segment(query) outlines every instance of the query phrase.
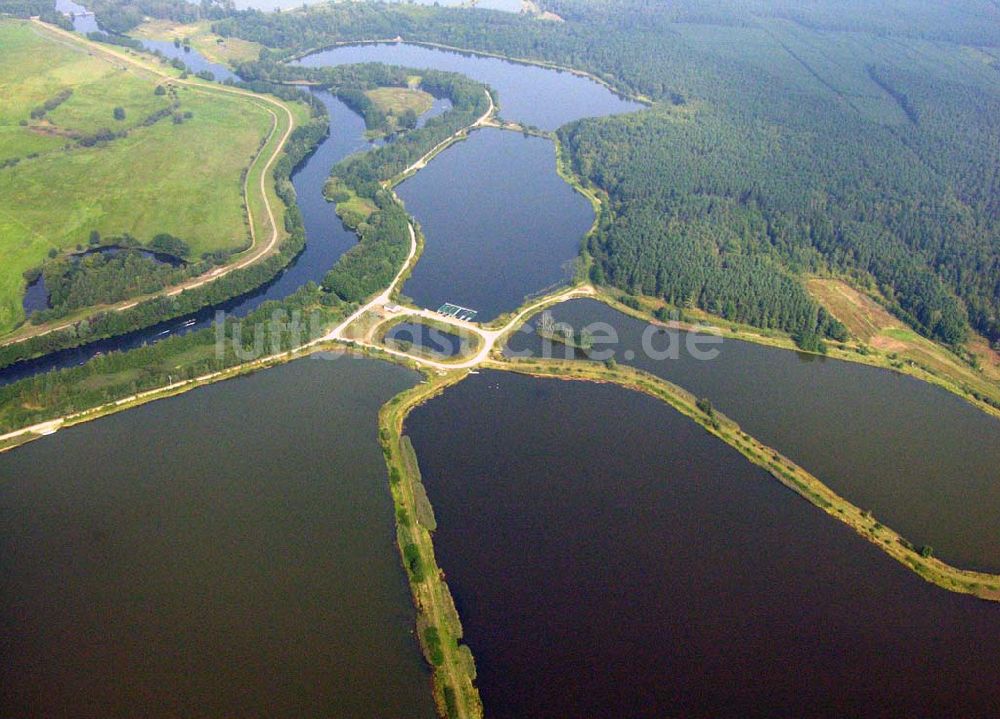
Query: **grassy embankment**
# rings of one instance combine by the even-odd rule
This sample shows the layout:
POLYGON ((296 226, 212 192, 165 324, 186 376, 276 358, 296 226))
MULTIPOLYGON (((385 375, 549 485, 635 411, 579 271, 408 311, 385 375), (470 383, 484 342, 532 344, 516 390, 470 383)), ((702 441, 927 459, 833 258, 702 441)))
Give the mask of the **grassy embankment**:
POLYGON ((411 410, 464 378, 466 373, 457 372, 432 377, 425 382, 395 397, 382 407, 379 418, 380 438, 389 472, 390 486, 396 513, 398 546, 408 577, 417 614, 418 635, 426 659, 433 669, 435 703, 443 717, 466 719, 482 717, 484 711, 475 684, 475 664, 469 648, 460 642, 463 635, 461 623, 443 573, 436 563, 431 534, 436 527, 431 507, 422 484, 415 454, 408 438, 403 433, 403 422, 411 410))
MULTIPOLYGON (((197 388, 289 362, 331 348, 327 347, 296 348, 208 371, 217 355, 215 342, 199 342, 195 335, 167 339, 161 343, 132 351, 154 354, 149 363, 140 367, 122 366, 99 373, 87 373, 88 365, 60 371, 82 376, 69 381, 50 372, 34 387, 19 397, 22 409, 49 406, 67 399, 65 385, 84 398, 61 416, 48 422, 48 432, 24 432, 0 439, 0 452, 9 451, 58 430, 91 421, 157 400, 175 396, 197 388), (164 347, 169 342, 184 343, 186 350, 174 352, 164 347), (103 394, 112 397, 102 401, 88 399, 103 394), (158 379, 163 375, 169 379, 165 384, 158 379)), ((0 405, 0 427, 6 427, 8 416, 16 408, 9 402, 0 405)), ((110 357, 106 360, 110 365, 123 364, 110 357)))
MULTIPOLYGON (((218 250, 233 252, 250 246, 241 176, 258 154, 272 151, 288 121, 250 97, 227 93, 207 85, 173 83, 173 91, 159 96, 153 91, 175 72, 154 70, 153 61, 131 63, 108 51, 88 51, 87 41, 72 42, 50 35, 38 26, 18 21, 0 21, 0 40, 6 61, 0 64, 0 83, 11 89, 9 101, 0 106, 0 159, 20 158, 16 165, 0 170, 0 247, 6 260, 0 273, 0 333, 11 332, 23 319, 21 300, 25 285, 23 271, 42 264, 51 252, 70 252, 87 244, 94 229, 106 238, 127 232, 145 243, 162 231, 182 238, 191 246, 192 256, 218 250), (79 140, 104 129, 129 131, 126 136, 84 147, 79 140), (69 98, 40 118, 31 118, 31 110, 70 89, 69 98), (169 110, 175 101, 178 106, 167 116, 148 126, 142 121, 158 110, 169 110), (125 120, 113 118, 114 107, 124 108, 125 120), (181 113, 182 123, 173 122, 173 112, 181 113), (263 149, 262 138, 271 138, 263 149)), ((258 236, 271 230, 259 196, 259 175, 265 163, 257 162, 249 172, 247 187, 258 236)), ((273 207, 282 207, 269 187, 273 207)))
POLYGON ((182 24, 166 19, 150 19, 129 33, 136 38, 170 42, 178 41, 183 44, 186 40, 191 47, 213 63, 232 66, 240 62, 248 62, 257 60, 262 46, 256 43, 233 37, 224 38, 211 32, 211 21, 207 20, 188 24, 182 24))
POLYGON ((507 362, 490 362, 489 367, 542 377, 551 377, 569 380, 614 383, 626 388, 644 393, 665 402, 744 455, 748 460, 764 469, 786 486, 828 514, 851 527, 860 535, 928 581, 950 591, 971 594, 984 599, 1000 601, 1000 575, 961 570, 930 556, 922 556, 921 550, 862 510, 834 492, 817 478, 781 454, 742 431, 736 423, 710 408, 699 407, 698 399, 681 388, 646 372, 622 365, 609 365, 573 360, 518 360, 507 362))

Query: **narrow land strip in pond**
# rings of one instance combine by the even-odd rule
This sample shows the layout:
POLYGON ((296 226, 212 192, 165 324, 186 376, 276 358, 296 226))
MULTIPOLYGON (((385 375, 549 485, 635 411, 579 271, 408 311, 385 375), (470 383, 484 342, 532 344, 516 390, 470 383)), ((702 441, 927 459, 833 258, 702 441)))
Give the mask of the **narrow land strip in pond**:
POLYGON ((930 555, 924 556, 921 551, 892 529, 883 525, 875 518, 836 493, 811 473, 743 431, 738 424, 712 409, 702 409, 693 395, 674 384, 641 370, 621 365, 608 365, 572 360, 518 360, 509 362, 487 362, 484 367, 518 372, 535 376, 569 380, 613 383, 654 397, 668 404, 741 453, 751 462, 763 468, 779 481, 828 514, 846 524, 883 551, 928 581, 950 591, 971 594, 983 599, 1000 601, 1000 575, 966 570, 954 567, 930 555))
POLYGON ((414 603, 418 613, 418 633, 425 656, 434 671, 435 700, 442 715, 459 719, 480 719, 483 715, 482 703, 475 685, 475 664, 469 647, 460 643, 463 635, 460 618, 443 574, 435 559, 430 527, 424 526, 417 500, 422 492, 418 467, 412 448, 403 436, 403 425, 409 411, 465 378, 466 372, 455 372, 433 378, 395 397, 382 407, 379 417, 379 434, 385 456, 396 513, 398 547, 409 581, 414 603))

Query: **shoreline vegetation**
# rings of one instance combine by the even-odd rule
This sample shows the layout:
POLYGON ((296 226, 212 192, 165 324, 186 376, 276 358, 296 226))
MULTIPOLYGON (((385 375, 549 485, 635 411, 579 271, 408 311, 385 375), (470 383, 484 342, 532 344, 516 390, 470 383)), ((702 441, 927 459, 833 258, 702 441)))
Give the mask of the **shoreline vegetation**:
POLYGON ((620 98, 631 100, 650 107, 656 104, 654 100, 640 93, 631 93, 590 72, 569 66, 531 58, 509 56, 485 50, 465 48, 426 40, 407 39, 400 35, 393 38, 336 41, 306 50, 297 50, 282 58, 283 62, 296 61, 313 54, 346 46, 392 44, 409 44, 442 50, 466 55, 497 59, 510 63, 540 67, 570 74, 588 79, 602 86, 620 98))
MULTIPOLYGON (((964 570, 949 565, 931 556, 922 556, 920 548, 913 546, 900 535, 834 492, 813 475, 739 429, 738 425, 708 407, 681 388, 636 369, 612 363, 610 366, 582 360, 509 360, 495 357, 483 360, 479 367, 570 379, 602 382, 609 381, 658 397, 701 425, 766 470, 791 489, 853 529, 925 579, 945 589, 1000 602, 1000 576, 964 570)), ((401 356, 348 341, 313 343, 263 358, 126 397, 3 436, 0 440, 0 453, 67 427, 157 399, 176 395, 193 388, 310 355, 317 352, 346 351, 400 363, 413 369, 425 369, 432 387, 440 391, 467 374, 468 369, 444 370, 432 375, 421 357, 410 355, 401 356)), ((602 291, 594 297, 617 309, 623 306, 602 291)), ((518 319, 526 322, 538 312, 531 312, 518 319)), ((536 301, 538 311, 542 311, 549 303, 536 301)), ((635 309, 630 314, 650 320, 635 309)))
MULTIPOLYGON (((822 352, 799 346, 789 333, 769 330, 726 320, 701 310, 684 309, 679 311, 705 321, 736 338, 769 346, 821 355, 904 373, 952 392, 987 413, 1000 418, 1000 383, 984 377, 970 379, 963 367, 961 359, 942 344, 929 340, 937 352, 948 358, 942 365, 944 371, 937 371, 920 360, 887 352, 853 341, 824 343, 822 352), (952 358, 956 368, 946 368, 952 358)), ((640 93, 629 92, 590 72, 542 60, 504 55, 500 53, 396 36, 392 38, 343 40, 292 52, 287 59, 296 59, 324 50, 353 45, 405 43, 469 55, 495 58, 518 64, 531 65, 563 71, 595 81, 620 96, 655 108, 657 102, 640 93)), ((587 242, 602 225, 611 221, 609 202, 606 196, 573 170, 571 154, 556 132, 557 171, 566 181, 589 200, 595 209, 595 224, 583 240, 577 281, 583 281, 593 266, 587 242)), ((633 308, 618 302, 626 293, 610 286, 601 287, 615 302, 616 309, 632 313, 633 308)), ((628 298, 649 306, 649 315, 666 304, 655 297, 628 298)), ((820 306, 830 312, 825 302, 819 302, 820 306)), ((969 366, 968 371, 974 374, 979 371, 969 366)), ((691 324, 682 323, 682 327, 693 328, 691 324)), ((857 332, 851 327, 852 336, 857 332)))
MULTIPOLYGON (((408 144, 411 155, 419 155, 413 164, 404 165, 398 153, 366 164, 354 156, 351 164, 337 164, 347 170, 341 174, 355 187, 375 195, 385 218, 369 242, 361 231, 361 241, 340 259, 326 279, 344 280, 336 285, 342 292, 323 291, 311 282, 283 301, 266 303, 240 323, 227 322, 224 334, 227 349, 223 356, 215 356, 216 334, 209 330, 174 337, 124 353, 113 352, 77 367, 30 377, 1 388, 0 427, 9 431, 0 436, 0 442, 8 448, 34 436, 32 428, 59 425, 67 418, 77 419, 89 409, 144 393, 152 393, 158 384, 175 387, 174 377, 199 378, 239 364, 236 348, 271 347, 271 355, 298 345, 299 350, 318 341, 305 335, 305 327, 293 320, 296 314, 318 313, 327 327, 350 315, 352 308, 379 294, 401 263, 404 279, 423 245, 423 237, 416 234, 416 253, 406 259, 412 227, 391 185, 484 121, 496 108, 486 87, 466 80, 454 86, 459 76, 439 73, 440 82, 464 92, 465 112, 457 115, 466 122, 453 131, 455 109, 439 118, 435 127, 421 133, 416 141, 408 144), (267 312, 284 311, 293 324, 273 334, 265 326, 267 312), (393 177, 364 182, 365 173, 380 172, 393 177), (397 257, 388 263, 378 256, 387 245, 397 257), (440 129, 448 130, 448 135, 439 143, 440 129), (55 410, 46 417, 45 408, 55 410)), ((296 220, 295 235, 304 242, 304 230, 297 207, 290 215, 296 220)), ((376 150, 382 155, 396 152, 402 142, 376 150)), ((398 292, 398 282, 392 288, 394 295, 398 292)))
MULTIPOLYGON (((808 147, 812 162, 771 176, 750 161, 768 162, 769 138, 757 136, 752 115, 764 113, 789 144, 812 142, 815 133, 789 127, 767 113, 784 111, 788 86, 809 95, 805 108, 828 107, 830 88, 799 87, 800 77, 763 77, 744 64, 702 52, 668 11, 647 8, 648 33, 629 26, 635 44, 613 59, 593 50, 602 36, 618 37, 623 25, 614 9, 590 9, 566 15, 575 34, 512 17, 497 20, 487 30, 457 13, 402 6, 382 11, 341 7, 291 12, 280 17, 223 19, 222 32, 251 38, 294 56, 326 47, 367 42, 405 42, 547 66, 586 68, 588 76, 653 100, 654 112, 573 122, 562 131, 581 173, 612 190, 614 209, 628 232, 603 233, 589 249, 598 261, 596 282, 667 297, 680 307, 692 302, 734 321, 785 328, 804 349, 812 350, 826 338, 844 340, 843 328, 800 285, 811 273, 859 274, 882 286, 894 286, 885 296, 892 311, 927 336, 936 337, 962 355, 962 300, 968 304, 970 322, 984 333, 990 320, 982 281, 956 298, 947 286, 956 262, 967 278, 977 266, 954 246, 928 264, 913 259, 925 250, 933 256, 940 216, 922 215, 919 227, 886 213, 865 186, 844 179, 865 171, 864 159, 874 151, 898 151, 898 137, 883 134, 901 96, 916 107, 927 104, 926 88, 888 68, 899 62, 896 48, 876 47, 844 57, 844 72, 860 71, 862 83, 892 88, 876 123, 867 114, 842 116, 832 111, 802 116, 841 140, 808 147), (653 152, 657 144, 678 143, 678 149, 722 141, 717 153, 733 159, 703 168, 723 172, 707 182, 688 166, 653 152), (649 198, 671 184, 679 184, 679 198, 660 197, 660 205, 675 209, 677 221, 665 229, 649 198), (750 88, 759 92, 729 108, 718 93, 730 90, 740 97, 750 88), (748 247, 738 236, 751 224, 765 247, 748 247), (835 250, 837 236, 858 256, 857 263, 835 250), (677 254, 663 267, 649 261, 665 249, 677 254), (657 183, 643 170, 662 163, 664 182, 657 183), (657 22, 677 31, 667 43, 657 22), (758 96, 774 100, 761 108, 752 104, 758 96), (815 198, 824 197, 829 207, 819 212, 815 198), (863 212, 868 217, 858 226, 849 220, 863 212), (732 132, 746 141, 727 145, 732 132), (637 250, 629 237, 645 237, 637 250), (621 150, 632 145, 643 149, 630 154, 621 150), (628 264, 644 251, 644 262, 628 264), (900 95, 902 86, 913 90, 913 95, 900 95), (785 92, 771 93, 786 82, 785 92)), ((906 207, 920 208, 928 202, 918 178, 926 171, 926 156, 913 167, 905 160, 890 184, 906 207)), ((966 153, 927 182, 956 183, 957 195, 975 200, 967 209, 979 212, 983 182, 964 188, 966 153)), ((920 143, 918 155, 938 150, 931 140, 940 129, 930 117, 940 108, 920 107, 929 144, 920 143)), ((724 34, 745 35, 743 28, 756 26, 756 20, 735 23, 724 34)), ((836 38, 824 37, 833 56, 844 50, 836 38)), ((973 109, 955 95, 945 99, 962 111, 973 109)), ((768 50, 779 52, 789 44, 775 36, 768 50)), ((673 153, 696 166, 706 160, 673 153)), ((950 57, 943 57, 942 73, 951 73, 950 57)), ((740 10, 733 19, 756 12, 740 10)))
MULTIPOLYGON (((973 387, 961 379, 933 370, 910 358, 899 359, 876 349, 841 344, 827 348, 826 356, 904 373, 948 390, 993 416, 1000 417, 1000 388, 986 379, 984 386, 973 387)), ((556 137, 557 170, 566 181, 590 201, 595 211, 594 225, 583 240, 576 281, 582 281, 593 264, 587 249, 587 239, 605 222, 608 204, 600 191, 585 185, 583 180, 572 170, 567 151, 556 137)), ((805 351, 782 333, 731 322, 699 310, 684 309, 679 313, 702 320, 724 335, 750 342, 796 351, 805 351)), ((603 287, 601 291, 602 298, 618 310, 648 321, 656 310, 667 305, 655 298, 629 296, 615 288, 603 287), (640 307, 633 307, 632 303, 639 303, 640 307)), ((474 127, 470 126, 459 130, 426 153, 417 163, 382 183, 384 187, 391 188, 416 171, 453 143, 462 140, 474 127)), ((456 52, 494 57, 524 64, 549 67, 548 63, 519 58, 508 58, 498 54, 421 41, 405 41, 456 52)), ((625 97, 648 103, 648 99, 626 93, 589 73, 559 66, 563 70, 592 79, 625 97)), ((342 45, 375 44, 402 42, 400 38, 381 40, 346 41, 330 44, 324 47, 337 47, 342 45)), ((683 329, 714 330, 684 322, 670 322, 669 325, 683 329)), ((317 50, 310 50, 292 55, 298 58, 317 50)), ((491 120, 488 115, 480 124, 485 126, 491 120)))
MULTIPOLYGON (((688 319, 660 320, 655 315, 656 311, 669 306, 655 298, 629 295, 615 288, 599 287, 596 298, 622 313, 643 321, 683 331, 713 333, 723 337, 765 346, 855 363, 906 375, 941 388, 959 397, 986 414, 1000 420, 1000 403, 996 404, 955 377, 937 372, 914 360, 901 361, 878 349, 859 351, 858 347, 847 344, 831 344, 823 353, 805 350, 797 346, 792 338, 785 333, 734 323, 698 310, 685 309, 682 314, 688 319)), ((995 387, 996 396, 1000 398, 1000 387, 995 387)))
MULTIPOLYGON (((419 463, 403 427, 410 412, 463 380, 469 373, 464 370, 431 375, 419 385, 394 397, 380 411, 379 436, 383 447, 396 514, 398 547, 409 581, 418 619, 418 634, 424 655, 434 672, 435 700, 442 717, 482 717, 483 706, 475 685, 475 661, 471 648, 461 643, 462 626, 443 573, 435 559, 432 534, 438 526, 420 476, 419 463)), ((653 397, 673 408, 739 453, 788 488, 927 581, 949 591, 971 595, 982 600, 1000 602, 1000 575, 963 570, 934 558, 930 547, 917 547, 869 513, 840 496, 799 465, 741 430, 738 424, 716 411, 708 400, 700 399, 678 386, 630 366, 573 360, 527 360, 505 361, 487 360, 480 367, 542 378, 612 384, 653 397)))

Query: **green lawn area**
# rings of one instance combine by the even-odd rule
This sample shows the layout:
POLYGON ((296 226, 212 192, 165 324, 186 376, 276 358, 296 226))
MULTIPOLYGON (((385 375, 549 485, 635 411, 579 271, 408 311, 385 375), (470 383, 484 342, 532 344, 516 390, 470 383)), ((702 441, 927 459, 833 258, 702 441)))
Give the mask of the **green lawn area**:
POLYGON ((431 109, 434 99, 430 94, 418 89, 414 89, 394 87, 381 87, 365 92, 368 96, 380 109, 389 114, 400 116, 410 109, 414 110, 418 116, 431 109))
POLYGON ((31 25, 20 21, 0 21, 0 159, 21 157, 17 165, 0 169, 0 328, 0 335, 10 331, 22 320, 23 271, 41 265, 51 249, 64 252, 86 242, 94 229, 106 237, 128 232, 144 243, 161 231, 183 238, 191 247, 193 257, 212 250, 232 250, 246 247, 250 241, 244 213, 241 176, 272 126, 271 115, 253 100, 216 91, 177 86, 174 94, 154 95, 154 88, 164 80, 121 61, 91 55, 83 48, 52 39, 31 25), (105 128, 130 130, 128 136, 91 147, 78 146, 78 138, 105 128), (31 120, 30 111, 68 88, 74 92, 41 120, 31 120), (192 114, 178 125, 169 116, 145 127, 141 120, 176 101, 175 112, 192 114), (113 109, 119 106, 125 110, 125 120, 114 120, 113 109))

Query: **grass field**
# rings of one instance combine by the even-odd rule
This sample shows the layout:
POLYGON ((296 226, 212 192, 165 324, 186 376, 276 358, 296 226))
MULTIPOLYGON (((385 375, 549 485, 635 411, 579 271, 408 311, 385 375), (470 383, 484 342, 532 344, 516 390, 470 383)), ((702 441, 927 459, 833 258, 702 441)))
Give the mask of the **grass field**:
POLYGON ((815 278, 808 281, 807 288, 812 295, 848 328, 851 334, 864 343, 882 352, 915 362, 943 376, 950 377, 977 389, 989 396, 1000 398, 1000 361, 995 351, 991 350, 982 338, 976 338, 968 344, 968 348, 979 360, 982 371, 978 372, 947 349, 913 331, 874 300, 846 283, 835 279, 815 278))
POLYGON ((256 43, 236 38, 223 38, 211 32, 211 21, 204 21, 188 24, 182 24, 164 19, 151 19, 129 33, 138 38, 166 41, 178 40, 182 42, 187 39, 192 47, 210 61, 218 64, 229 65, 240 62, 253 61, 258 59, 261 46, 256 43))
POLYGON ((5 258, 0 271, 0 334, 11 331, 22 319, 23 271, 42 264, 50 250, 67 251, 87 242, 92 229, 107 237, 127 232, 144 242, 163 231, 185 239, 195 257, 206 251, 244 249, 250 242, 242 194, 242 174, 272 126, 272 115, 258 104, 242 97, 177 85, 164 96, 153 93, 164 78, 51 37, 29 23, 0 21, 0 86, 5 101, 0 105, 0 162, 11 157, 21 158, 16 166, 0 169, 0 250, 5 258), (89 147, 79 146, 79 138, 103 129, 128 130, 128 136, 89 147), (40 119, 31 119, 31 110, 65 90, 73 90, 68 99, 40 119), (141 120, 177 102, 174 112, 192 115, 177 125, 170 116, 144 127, 141 120), (125 110, 125 120, 115 120, 112 111, 119 106, 125 110))
POLYGON ((418 89, 391 87, 382 87, 367 91, 367 96, 381 109, 385 112, 397 116, 401 116, 408 110, 412 110, 419 116, 431 109, 434 99, 430 94, 418 89))

